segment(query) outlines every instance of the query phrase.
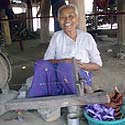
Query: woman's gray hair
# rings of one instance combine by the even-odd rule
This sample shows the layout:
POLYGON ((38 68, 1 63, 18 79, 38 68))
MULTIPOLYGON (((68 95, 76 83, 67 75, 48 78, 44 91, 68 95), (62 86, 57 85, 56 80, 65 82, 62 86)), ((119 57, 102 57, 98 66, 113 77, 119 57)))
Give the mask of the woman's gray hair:
POLYGON ((64 5, 59 8, 58 13, 58 21, 60 17, 60 15, 62 11, 63 10, 67 8, 73 8, 75 11, 76 16, 78 17, 78 10, 75 4, 67 4, 69 5, 64 5))

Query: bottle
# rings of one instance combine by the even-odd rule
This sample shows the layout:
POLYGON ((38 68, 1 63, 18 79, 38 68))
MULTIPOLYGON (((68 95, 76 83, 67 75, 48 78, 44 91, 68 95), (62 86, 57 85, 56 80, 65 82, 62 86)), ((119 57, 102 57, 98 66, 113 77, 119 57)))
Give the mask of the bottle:
POLYGON ((24 119, 22 110, 18 110, 20 109, 16 110, 17 116, 17 120, 19 121, 23 121, 24 119))

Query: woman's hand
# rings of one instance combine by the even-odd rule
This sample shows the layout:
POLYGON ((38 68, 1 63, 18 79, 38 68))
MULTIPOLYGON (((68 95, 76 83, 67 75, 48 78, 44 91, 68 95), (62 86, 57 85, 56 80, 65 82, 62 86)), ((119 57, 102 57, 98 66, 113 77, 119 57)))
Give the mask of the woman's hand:
POLYGON ((101 67, 101 66, 95 63, 81 63, 81 62, 77 60, 77 64, 80 65, 78 66, 84 70, 91 71, 96 71, 100 69, 101 67))

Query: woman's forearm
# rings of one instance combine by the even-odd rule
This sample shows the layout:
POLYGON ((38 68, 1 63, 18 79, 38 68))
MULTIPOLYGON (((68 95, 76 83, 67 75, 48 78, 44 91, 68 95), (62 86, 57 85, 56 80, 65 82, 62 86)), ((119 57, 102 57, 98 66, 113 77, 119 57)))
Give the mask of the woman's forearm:
POLYGON ((79 63, 79 67, 83 69, 83 70, 92 71, 96 71, 100 69, 101 67, 101 66, 95 63, 79 63))
MULTIPOLYGON (((80 60, 76 60, 76 62, 79 66, 81 68, 84 70, 89 71, 96 71, 100 69, 101 67, 101 66, 95 63, 81 63, 80 60)), ((73 59, 69 58, 65 58, 67 59, 58 59, 60 60, 52 59, 47 61, 49 61, 53 63, 65 62, 72 63, 73 61, 73 59)))

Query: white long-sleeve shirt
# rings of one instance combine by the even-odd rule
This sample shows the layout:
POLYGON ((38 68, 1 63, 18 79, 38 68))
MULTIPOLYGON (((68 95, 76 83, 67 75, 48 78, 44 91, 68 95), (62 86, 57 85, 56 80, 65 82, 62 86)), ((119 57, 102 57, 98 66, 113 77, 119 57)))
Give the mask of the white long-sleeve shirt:
POLYGON ((91 35, 91 34, 88 33, 81 30, 77 29, 77 36, 76 41, 73 41, 63 30, 56 32, 55 32, 51 39, 50 43, 46 52, 44 56, 45 61, 46 60, 53 59, 62 59, 75 57, 75 59, 79 59, 84 63, 95 63, 101 66, 102 66, 102 63, 99 50, 98 51, 97 45, 95 41, 91 35))

